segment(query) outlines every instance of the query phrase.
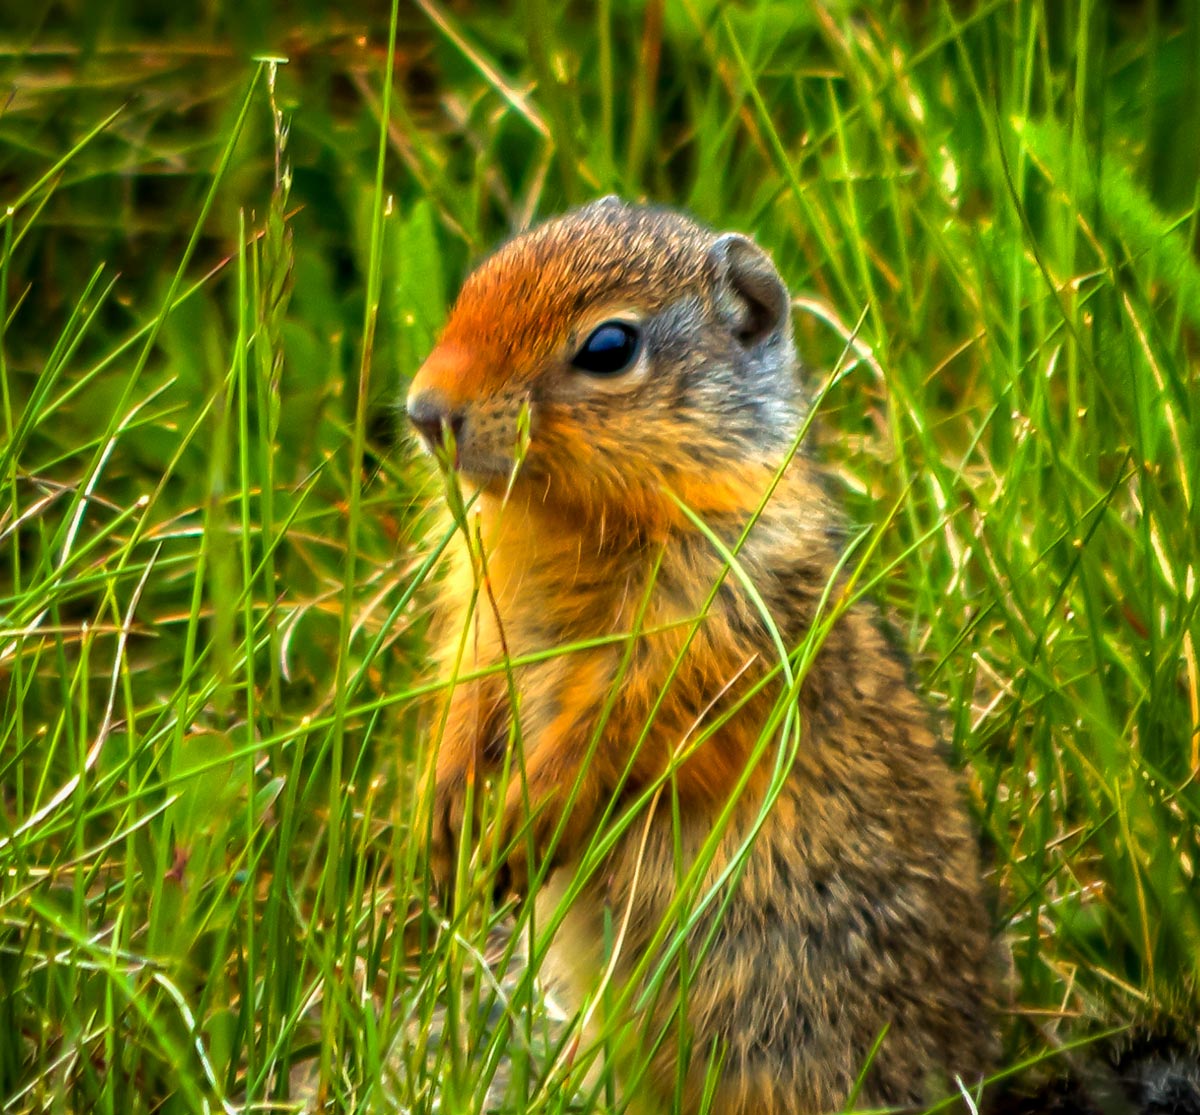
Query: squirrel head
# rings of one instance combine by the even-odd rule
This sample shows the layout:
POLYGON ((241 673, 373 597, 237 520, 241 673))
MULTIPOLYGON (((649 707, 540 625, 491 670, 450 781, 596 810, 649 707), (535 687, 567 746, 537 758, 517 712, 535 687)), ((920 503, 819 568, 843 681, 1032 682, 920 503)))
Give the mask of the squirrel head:
POLYGON ((504 244, 466 279, 440 340, 413 380, 406 403, 411 421, 431 448, 452 433, 459 472, 486 493, 523 489, 541 503, 633 516, 667 506, 669 490, 699 512, 745 505, 739 494, 727 490, 740 474, 775 466, 795 435, 800 413, 788 292, 767 254, 739 233, 715 234, 678 213, 607 198, 544 223, 504 244), (521 417, 527 407, 529 440, 519 451, 521 417))

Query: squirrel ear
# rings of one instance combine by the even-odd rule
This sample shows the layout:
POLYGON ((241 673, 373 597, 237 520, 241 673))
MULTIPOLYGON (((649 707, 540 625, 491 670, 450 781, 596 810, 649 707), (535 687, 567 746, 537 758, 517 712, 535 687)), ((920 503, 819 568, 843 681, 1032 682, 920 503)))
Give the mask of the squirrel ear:
POLYGON ((622 198, 615 194, 610 194, 601 197, 590 202, 582 207, 587 210, 618 209, 624 209, 626 206, 622 198))
POLYGON ((727 233, 718 237, 710 249, 708 258, 715 272, 719 310, 743 345, 751 347, 785 326, 790 315, 790 296, 770 257, 749 238, 737 233, 727 233))

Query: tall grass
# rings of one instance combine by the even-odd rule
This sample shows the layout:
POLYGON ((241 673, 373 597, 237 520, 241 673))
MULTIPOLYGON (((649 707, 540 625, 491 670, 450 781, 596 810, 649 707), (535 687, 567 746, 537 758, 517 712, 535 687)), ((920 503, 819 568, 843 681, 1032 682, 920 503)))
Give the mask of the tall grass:
POLYGON ((0 1090, 7 1110, 194 1111, 325 1106, 338 1110, 601 1110, 618 1094, 608 1071, 584 1077, 588 1049, 535 985, 537 930, 494 909, 486 886, 464 890, 454 916, 428 901, 413 770, 431 732, 422 712, 438 682, 423 657, 430 578, 446 536, 427 514, 442 485, 390 431, 403 383, 432 345, 453 289, 471 262, 513 227, 601 192, 651 197, 760 238, 796 293, 799 345, 814 394, 852 339, 852 362, 822 400, 813 430, 855 527, 871 528, 862 573, 907 646, 967 775, 1015 968, 1010 1058, 1101 1029, 1147 1019, 1196 1033, 1200 955, 1197 547, 1200 118, 1196 115, 1200 17, 1190 6, 894 5, 655 3, 461 8, 428 1, 339 21, 312 4, 290 26, 253 0, 150 24, 88 4, 67 28, 14 16, 0 54, 13 93, 0 120, 2 199, 0 426, 0 1090))

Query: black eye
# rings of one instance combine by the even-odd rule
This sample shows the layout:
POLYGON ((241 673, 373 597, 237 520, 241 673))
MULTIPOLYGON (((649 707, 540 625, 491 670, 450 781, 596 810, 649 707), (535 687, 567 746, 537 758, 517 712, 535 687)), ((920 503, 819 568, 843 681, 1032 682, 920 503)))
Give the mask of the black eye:
POLYGON ((596 375, 614 375, 628 370, 634 362, 639 350, 640 335, 636 327, 621 321, 609 321, 600 325, 592 332, 571 361, 573 366, 583 371, 596 375))

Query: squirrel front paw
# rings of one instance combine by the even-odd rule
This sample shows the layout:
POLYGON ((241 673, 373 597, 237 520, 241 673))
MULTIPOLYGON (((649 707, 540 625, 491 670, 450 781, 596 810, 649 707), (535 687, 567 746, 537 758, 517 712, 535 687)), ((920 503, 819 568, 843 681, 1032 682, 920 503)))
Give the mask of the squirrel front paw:
POLYGON ((490 863, 495 863, 489 882, 494 901, 501 903, 514 893, 524 897, 529 876, 527 848, 523 835, 514 843, 524 822, 524 811, 505 807, 490 826, 484 827, 479 818, 490 812, 479 799, 492 791, 490 780, 482 780, 472 787, 472 793, 461 776, 438 780, 433 795, 433 813, 428 851, 428 862, 431 876, 443 903, 447 904, 454 893, 460 868, 464 868, 473 887, 484 882, 483 875, 490 863), (464 842, 471 846, 463 850, 464 842))
POLYGON ((560 827, 563 803, 557 787, 537 793, 534 783, 523 783, 519 775, 514 775, 507 789, 501 813, 501 839, 498 846, 504 855, 504 877, 497 880, 495 893, 502 894, 501 884, 521 898, 527 897, 535 885, 551 871, 567 862, 581 841, 586 823, 584 808, 570 810, 560 827))
POLYGON ((434 884, 444 898, 452 892, 459 854, 459 843, 464 833, 465 817, 465 788, 461 779, 439 779, 434 789, 428 851, 428 864, 434 884))
POLYGON ((507 787, 494 784, 500 773, 460 764, 445 763, 437 773, 432 798, 433 815, 430 827, 429 867, 434 881, 444 898, 454 891, 458 869, 474 860, 479 884, 490 867, 491 877, 487 881, 497 902, 514 895, 527 899, 540 876, 568 861, 583 841, 594 813, 598 795, 593 781, 585 778, 568 801, 560 784, 574 782, 570 775, 534 758, 520 769, 509 770, 507 787))
POLYGON ((498 896, 513 893, 522 899, 528 895, 530 878, 536 873, 537 863, 533 859, 534 851, 544 846, 542 841, 549 838, 552 833, 539 831, 536 816, 531 819, 527 814, 521 784, 509 785, 500 819, 501 849, 506 852, 501 873, 495 881, 494 891, 498 896))

